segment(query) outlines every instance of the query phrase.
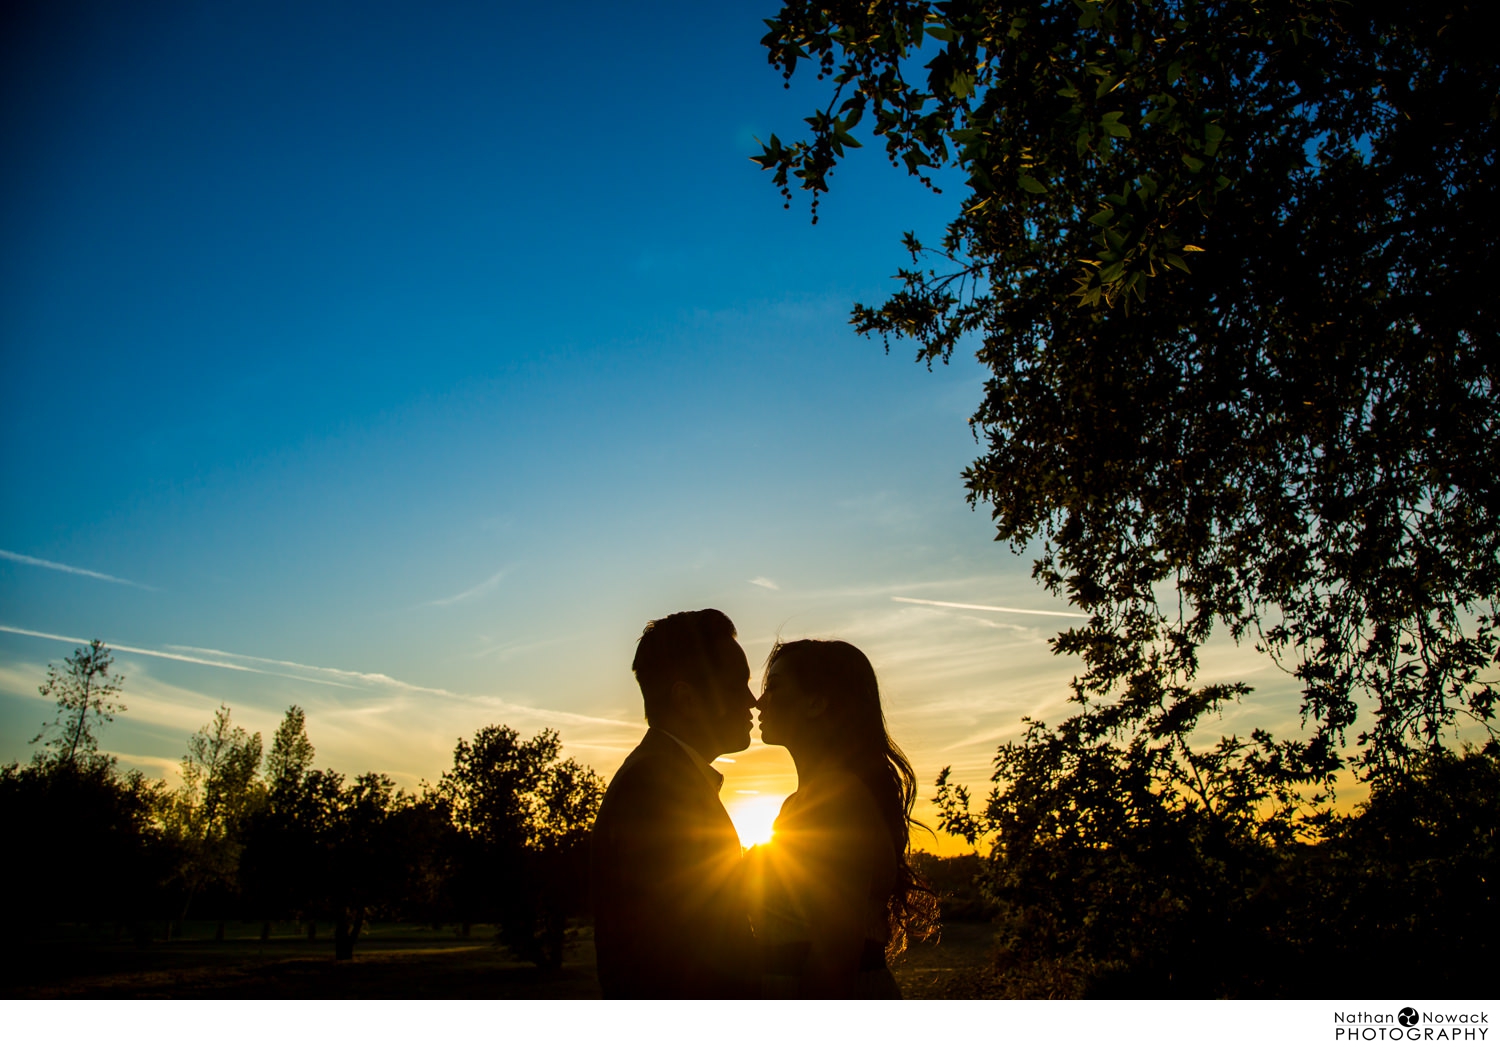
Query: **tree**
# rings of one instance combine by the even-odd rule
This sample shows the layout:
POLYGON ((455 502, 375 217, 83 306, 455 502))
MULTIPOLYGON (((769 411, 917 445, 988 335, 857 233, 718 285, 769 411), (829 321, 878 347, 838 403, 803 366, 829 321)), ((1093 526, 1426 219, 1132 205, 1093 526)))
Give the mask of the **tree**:
POLYGON ((1156 0, 885 0, 814 5, 792 0, 768 23, 769 60, 788 77, 806 60, 831 80, 831 101, 808 119, 810 135, 788 146, 773 136, 757 159, 789 197, 794 182, 817 197, 865 124, 914 176, 952 165, 965 174, 967 196, 935 251, 908 233, 900 289, 881 305, 854 307, 858 332, 915 339, 928 364, 970 344, 993 374, 971 424, 988 449, 964 475, 970 502, 990 505, 998 540, 1039 551, 1033 576, 1089 614, 1088 624, 1057 636, 1053 647, 1085 661, 1073 688, 1094 732, 1181 742, 1201 717, 1246 692, 1238 682, 1197 688, 1198 649, 1217 625, 1263 649, 1299 679, 1310 744, 1284 772, 1318 781, 1332 773, 1362 703, 1374 717, 1358 741, 1362 773, 1379 779, 1422 759, 1463 715, 1493 734, 1500 557, 1500 343, 1489 279, 1500 243, 1500 70, 1489 53, 1482 5, 1464 2, 1156 0))
POLYGON ((114 655, 101 641, 96 639, 86 648, 76 648, 74 655, 64 660, 65 669, 61 670, 49 663, 46 681, 37 689, 42 696, 56 696, 58 715, 31 743, 38 743, 52 733, 45 746, 51 749, 55 762, 71 768, 113 761, 100 755, 94 730, 97 723, 112 721, 114 713, 126 711, 125 705, 115 700, 123 685, 123 675, 110 673, 114 655))
POLYGON ((300 789, 307 774, 312 768, 315 751, 305 731, 305 714, 299 706, 291 705, 287 710, 273 737, 271 748, 266 758, 265 779, 268 791, 272 795, 292 793, 300 789))
POLYGON ((13 763, 0 768, 0 827, 4 827, 8 854, 17 859, 0 870, 0 890, 7 900, 25 902, 12 916, 12 929, 24 936, 42 932, 49 923, 118 922, 135 924, 137 936, 144 935, 144 922, 156 912, 159 883, 167 874, 150 817, 163 788, 135 770, 120 776, 112 762, 100 761, 72 764, 35 760, 23 768, 13 763))
POLYGON ((249 903, 262 915, 262 938, 269 937, 271 919, 310 913, 317 875, 311 870, 318 842, 334 809, 341 784, 334 785, 331 801, 320 777, 312 768, 315 751, 305 730, 305 714, 298 705, 289 706, 273 737, 265 763, 266 805, 253 813, 245 825, 239 875, 249 903))
POLYGON ((36 932, 50 921, 143 921, 153 908, 161 875, 161 853, 150 817, 163 796, 163 784, 148 781, 138 770, 120 775, 114 757, 98 751, 96 725, 126 708, 116 700, 124 677, 111 672, 112 653, 97 639, 64 661, 64 670, 50 664, 40 694, 57 698, 58 714, 31 743, 46 739, 45 752, 36 754, 25 768, 13 763, 0 769, 0 820, 13 856, 25 858, 25 863, 7 865, 3 879, 6 899, 28 902, 16 921, 23 932, 36 932))
POLYGON ((350 960, 367 917, 398 902, 405 888, 404 869, 409 860, 397 846, 395 817, 412 805, 412 798, 395 789, 394 781, 383 774, 371 772, 357 777, 340 793, 326 841, 328 852, 328 882, 326 888, 326 906, 335 920, 335 959, 350 960))
POLYGON ((1254 981, 1270 970, 1264 962, 1277 946, 1253 905, 1310 822, 1327 823, 1325 811, 1303 812, 1275 774, 1276 746, 1262 733, 1250 744, 1231 739, 1187 762, 1174 742, 1154 742, 1141 735, 1123 743, 1091 733, 1085 719, 1073 718, 1054 731, 1030 721, 1022 741, 1001 746, 996 762, 996 786, 980 813, 971 813, 966 788, 948 784, 948 769, 940 775, 938 800, 944 826, 974 843, 984 835, 993 841, 983 880, 985 891, 998 908, 998 990, 1007 997, 1139 996, 1212 997, 1265 992, 1254 981))
POLYGON ((442 775, 436 794, 446 804, 458 836, 453 896, 466 924, 477 914, 498 917, 504 942, 521 957, 549 970, 560 967, 568 912, 583 906, 587 885, 587 836, 603 797, 603 782, 593 771, 571 759, 560 759, 561 745, 557 731, 545 730, 528 741, 506 725, 480 728, 472 744, 460 738, 455 748, 453 770, 442 775))
POLYGON ((261 735, 233 725, 230 707, 221 704, 210 723, 191 736, 188 751, 181 762, 182 786, 168 797, 163 820, 181 850, 179 877, 185 891, 182 915, 185 919, 196 895, 210 888, 231 888, 236 885, 245 821, 264 801, 264 788, 257 778, 262 754, 261 735))
POLYGON ((988 975, 970 975, 951 994, 1013 997, 1287 997, 1316 987, 1330 995, 1403 994, 1424 987, 1450 994, 1486 994, 1488 972, 1469 960, 1488 957, 1496 945, 1486 915, 1495 907, 1496 846, 1500 833, 1500 747, 1431 752, 1406 770, 1379 778, 1368 801, 1350 814, 1317 813, 1315 828, 1299 827, 1294 810, 1284 805, 1267 740, 1222 747, 1188 771, 1175 751, 1138 737, 1125 744, 1091 737, 1073 720, 1056 730, 1032 722, 1024 740, 1000 748, 995 788, 981 812, 970 813, 967 792, 940 779, 939 801, 947 825, 973 842, 982 835, 994 836, 982 887, 997 910, 997 964, 988 975), (1400 969, 1382 965, 1396 954, 1404 960, 1400 969))

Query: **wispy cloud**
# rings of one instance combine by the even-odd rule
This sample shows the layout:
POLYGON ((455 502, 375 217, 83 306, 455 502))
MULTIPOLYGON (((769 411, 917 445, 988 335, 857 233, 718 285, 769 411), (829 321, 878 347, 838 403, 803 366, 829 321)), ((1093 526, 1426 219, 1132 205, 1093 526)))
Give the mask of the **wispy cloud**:
POLYGON ((948 608, 1001 612, 1017 614, 1077 618, 1088 618, 1086 614, 1069 612, 963 603, 906 597, 894 596, 890 600, 897 602, 948 608))
POLYGON ((750 584, 770 590, 780 590, 779 585, 767 577, 763 576, 759 576, 748 581, 750 584))
MULTIPOLYGON (((406 682, 384 673, 354 671, 190 646, 168 645, 166 651, 132 646, 109 642, 110 650, 160 659, 343 688, 368 688, 388 694, 419 694, 510 713, 530 716, 563 724, 637 729, 637 723, 617 719, 604 718, 509 701, 493 696, 469 694, 406 682)), ((0 632, 82 645, 89 645, 89 640, 0 624, 0 632)))
MULTIPOLYGON (((455 696, 445 690, 409 685, 382 673, 353 671, 235 653, 215 649, 181 645, 169 645, 165 647, 180 653, 202 654, 206 656, 293 669, 335 679, 344 679, 368 685, 393 685, 416 691, 432 692, 436 695, 455 696)), ((278 671, 216 661, 200 657, 149 652, 147 655, 161 655, 171 659, 179 659, 265 674, 272 674, 296 678, 301 676, 284 674, 278 671)), ((301 679, 309 681, 324 682, 326 677, 301 679)), ((125 650, 139 652, 143 650, 125 650)))
POLYGON ((464 601, 484 593, 495 587, 510 570, 507 566, 483 581, 461 592, 445 598, 435 599, 422 604, 425 606, 445 606, 464 601))
POLYGON ((959 618, 967 622, 973 623, 990 629, 1012 631, 1035 640, 1041 640, 1041 632, 1036 628, 1017 624, 997 622, 983 617, 962 615, 960 613, 959 618))
POLYGON ((34 557, 7 550, 0 549, 0 559, 11 561, 21 564, 82 576, 107 582, 129 586, 147 590, 157 590, 157 588, 126 579, 91 570, 34 557))
POLYGON ((571 724, 588 724, 636 727, 635 723, 522 704, 487 695, 469 694, 407 682, 383 673, 356 671, 189 646, 168 646, 167 648, 237 661, 242 664, 221 663, 222 666, 326 684, 360 685, 390 691, 420 694, 489 707, 499 706, 508 711, 552 719, 571 724), (308 678, 280 671, 257 669, 249 664, 265 664, 328 677, 308 678))
POLYGON ((473 655, 472 659, 481 659, 498 654, 499 660, 503 662, 516 656, 570 640, 570 635, 522 642, 507 641, 488 645, 473 655))
MULTIPOLYGON (((272 672, 222 660, 207 660, 178 652, 163 652, 158 649, 142 649, 132 645, 122 645, 116 642, 110 642, 110 648, 117 652, 132 652, 137 655, 146 655, 164 660, 176 660, 180 663, 198 663, 205 667, 224 667, 229 670, 244 670, 255 675, 266 675, 272 672)), ((29 630, 23 627, 12 627, 6 624, 0 624, 0 630, 8 634, 24 634, 28 637, 44 637, 51 642, 67 642, 71 645, 89 645, 90 640, 85 637, 72 637, 67 634, 53 634, 40 630, 29 630)), ((320 679, 309 678, 304 681, 320 681, 320 679)), ((283 675, 288 679, 297 675, 283 675)))
POLYGON ((893 582, 838 586, 797 592, 799 597, 814 600, 889 596, 892 592, 937 589, 949 590, 994 585, 998 578, 991 576, 970 576, 930 580, 898 580, 893 582))

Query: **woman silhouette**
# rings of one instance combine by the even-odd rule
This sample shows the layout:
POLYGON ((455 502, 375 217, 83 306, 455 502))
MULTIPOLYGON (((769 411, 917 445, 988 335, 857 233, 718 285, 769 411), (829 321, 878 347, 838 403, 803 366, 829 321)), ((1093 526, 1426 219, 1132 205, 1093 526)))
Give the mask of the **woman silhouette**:
POLYGON ((798 790, 786 800, 775 823, 772 843, 753 850, 748 859, 757 941, 763 952, 764 993, 770 997, 885 998, 901 996, 886 959, 903 948, 908 934, 925 936, 936 926, 936 902, 909 866, 907 855, 916 783, 911 765, 886 732, 875 674, 863 652, 843 641, 802 640, 776 644, 768 658, 759 706, 762 741, 787 747, 798 771, 798 790))

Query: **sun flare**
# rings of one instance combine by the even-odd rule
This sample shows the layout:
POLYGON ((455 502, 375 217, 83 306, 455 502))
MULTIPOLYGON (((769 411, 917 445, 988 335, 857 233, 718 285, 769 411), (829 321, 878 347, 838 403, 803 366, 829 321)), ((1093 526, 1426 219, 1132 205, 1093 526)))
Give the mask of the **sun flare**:
POLYGON ((765 844, 771 842, 773 824, 786 797, 782 795, 763 794, 742 795, 726 807, 738 833, 743 848, 765 844))

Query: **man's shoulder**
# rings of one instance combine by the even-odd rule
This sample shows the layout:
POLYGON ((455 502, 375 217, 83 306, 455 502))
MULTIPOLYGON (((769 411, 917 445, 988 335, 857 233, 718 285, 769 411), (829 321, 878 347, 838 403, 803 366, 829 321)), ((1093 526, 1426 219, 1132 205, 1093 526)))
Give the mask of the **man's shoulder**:
POLYGON ((596 856, 609 855, 620 849, 664 849, 690 842, 699 844, 694 848, 709 848, 710 843, 733 840, 737 844, 732 825, 722 803, 685 751, 672 738, 657 734, 637 746, 609 784, 594 825, 593 839, 596 856))
POLYGON ((650 730, 622 764, 611 783, 618 783, 622 780, 665 778, 685 778, 691 775, 699 775, 686 751, 671 737, 660 731, 650 730))
POLYGON ((605 805, 611 800, 665 792, 674 795, 693 793, 703 782, 701 773, 695 769, 689 756, 673 739, 659 732, 649 732, 629 755, 611 780, 606 791, 605 805))

